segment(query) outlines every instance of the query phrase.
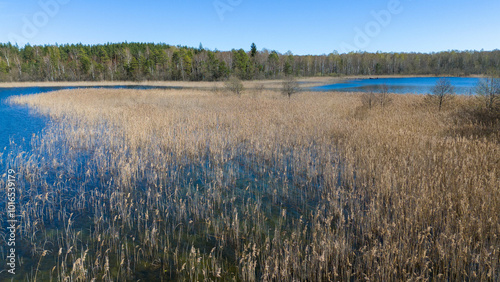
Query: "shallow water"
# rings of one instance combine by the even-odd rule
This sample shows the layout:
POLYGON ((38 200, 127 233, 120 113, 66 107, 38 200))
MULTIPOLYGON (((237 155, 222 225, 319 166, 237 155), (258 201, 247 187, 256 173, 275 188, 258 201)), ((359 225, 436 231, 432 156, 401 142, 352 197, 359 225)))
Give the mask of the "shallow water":
MULTIPOLYGON (((25 151, 30 149, 30 141, 33 134, 38 134, 46 125, 48 118, 39 115, 30 110, 26 107, 15 105, 10 105, 7 101, 10 96, 35 94, 59 90, 81 88, 83 87, 21 87, 19 88, 0 88, 0 153, 9 149, 11 142, 17 146, 22 146, 25 151)), ((163 89, 174 87, 136 86, 133 85, 129 86, 109 86, 91 87, 94 88, 132 89, 163 89)))
MULTIPOLYGON (((354 92, 367 92, 372 91, 376 92, 380 91, 380 86, 384 84, 388 86, 390 93, 407 94, 426 94, 430 93, 432 88, 441 77, 416 77, 414 78, 376 78, 348 80, 344 82, 335 84, 313 87, 312 90, 317 91, 331 91, 354 92)), ((455 88, 456 94, 467 95, 476 94, 474 89, 480 80, 479 78, 461 77, 452 77, 448 79, 455 88)))
MULTIPOLYGON (((136 86, 107 86, 103 87, 34 87, 0 88, 0 175, 3 175, 0 181, 4 186, 9 169, 14 168, 15 156, 22 155, 35 158, 33 149, 38 145, 31 145, 33 135, 43 135, 43 131, 50 126, 50 118, 39 114, 25 106, 14 105, 8 102, 9 97, 20 95, 25 95, 42 93, 66 89, 85 88, 141 89, 163 89, 172 87, 136 86)), ((16 267, 16 277, 4 271, 0 273, 0 281, 15 280, 13 281, 28 280, 34 269, 39 269, 48 273, 56 263, 53 259, 48 258, 41 263, 32 253, 29 245, 21 235, 21 231, 17 230, 16 252, 17 256, 16 267)), ((23 193, 25 191, 38 191, 39 187, 30 187, 22 175, 18 175, 14 181, 17 191, 15 196, 17 217, 22 210, 21 206, 33 199, 23 193)), ((63 225, 57 219, 50 222, 41 220, 44 225, 46 238, 53 238, 61 229, 63 225)), ((55 181, 57 172, 62 172, 52 169, 47 169, 44 177, 50 184, 55 181)), ((79 214, 74 216, 85 220, 74 221, 84 232, 88 226, 87 218, 79 214)), ((1 227, 3 235, 8 225, 4 213, 2 213, 1 227)), ((2 242, 0 252, 4 258, 7 254, 6 242, 2 242)), ((3 194, 0 198, 0 206, 6 207, 7 196, 3 194)), ((66 182, 69 188, 77 187, 76 180, 66 182)), ((69 198, 76 193, 66 188, 69 198)), ((3 193, 7 190, 3 189, 3 193)))
MULTIPOLYGON (((92 149, 79 150, 69 154, 68 146, 61 137, 50 150, 40 153, 35 149, 41 145, 36 143, 31 151, 24 146, 6 149, 15 155, 22 149, 28 158, 34 157, 34 165, 30 171, 37 179, 30 182, 29 174, 18 171, 17 194, 18 214, 36 214, 37 233, 21 233, 30 222, 27 215, 20 220, 16 250, 19 260, 16 279, 21 280, 23 275, 31 280, 37 275, 43 282, 51 275, 58 275, 52 268, 61 266, 58 253, 64 247, 64 261, 71 249, 59 238, 68 238, 63 232, 77 234, 79 241, 70 245, 76 249, 87 249, 93 262, 100 251, 95 242, 102 237, 110 238, 110 232, 104 231, 95 236, 95 230, 110 229, 111 222, 97 223, 95 216, 102 206, 104 218, 113 218, 117 210, 109 205, 110 199, 121 193, 117 188, 127 190, 136 203, 151 203, 149 195, 158 193, 161 202, 159 210, 170 211, 154 224, 166 234, 175 225, 180 235, 171 232, 167 240, 176 241, 181 252, 180 260, 188 260, 186 254, 194 246, 207 254, 216 247, 219 239, 210 234, 191 211, 192 225, 180 227, 190 221, 181 217, 187 205, 200 205, 197 212, 206 214, 209 206, 218 214, 241 216, 249 206, 262 205, 266 219, 260 232, 265 235, 267 231, 301 220, 303 211, 313 210, 319 204, 321 188, 304 191, 305 183, 322 187, 323 178, 308 179, 303 175, 294 175, 292 166, 287 166, 284 173, 270 173, 272 165, 253 161, 259 157, 245 154, 239 155, 219 166, 214 165, 214 161, 207 156, 199 159, 200 163, 192 163, 188 158, 176 159, 162 170, 168 175, 158 180, 157 171, 151 170, 128 187, 120 187, 113 180, 113 171, 106 169, 102 175, 95 173, 97 166, 88 158, 92 149), (42 245, 44 241, 49 243, 41 248, 48 251, 46 256, 33 252, 36 244, 42 245), (220 183, 215 181, 219 171, 223 171, 220 183), (282 209, 287 211, 287 221, 283 220, 282 209), (103 205, 93 206, 94 200, 102 201, 103 205), (75 205, 76 201, 83 198, 93 200, 84 200, 75 205), (218 197, 225 200, 213 204, 218 197), (158 190, 150 189, 160 183, 158 190), (56 214, 54 218, 48 217, 50 213, 56 214), (58 160, 57 166, 52 160, 58 160)), ((52 128, 62 124, 29 112, 28 108, 9 104, 4 101, 10 96, 45 92, 67 88, 26 88, 4 90, 2 108, 4 113, 3 127, 16 129, 5 133, 6 139, 15 139, 17 145, 20 139, 25 138, 27 146, 33 134, 44 136, 52 128)), ((142 257, 134 267, 134 280, 155 280, 162 276, 172 279, 176 276, 175 271, 163 272, 149 264, 149 258, 142 257)), ((136 239, 146 236, 142 225, 123 225, 120 236, 121 243, 135 250, 136 239)), ((233 273, 238 272, 235 249, 225 247, 220 254, 220 260, 228 263, 227 269, 233 273)), ((137 218, 146 211, 152 214, 147 205, 140 204, 141 208, 133 210, 127 217, 137 218)), ((110 257, 112 275, 116 275, 121 264, 117 264, 118 256, 114 252, 110 257)), ((296 157, 293 151, 281 151, 290 160, 283 162, 290 165, 296 157)), ((175 266, 171 257, 165 257, 164 263, 171 269, 175 266)), ((13 277, 6 273, 0 273, 0 282, 13 277)), ((0 194, 0 206, 4 205, 6 197, 0 194)), ((4 231, 7 226, 6 220, 0 221, 4 231)), ((28 167, 22 162, 13 168, 28 167)), ((266 235, 272 240, 274 232, 266 235)), ((0 172, 8 171, 0 165, 0 172)), ((0 248, 0 253, 5 257, 5 251, 0 248)), ((103 152, 110 152, 105 145, 103 152)), ((153 225, 153 217, 148 224, 153 225)), ((68 262, 75 262, 72 257, 68 262)))

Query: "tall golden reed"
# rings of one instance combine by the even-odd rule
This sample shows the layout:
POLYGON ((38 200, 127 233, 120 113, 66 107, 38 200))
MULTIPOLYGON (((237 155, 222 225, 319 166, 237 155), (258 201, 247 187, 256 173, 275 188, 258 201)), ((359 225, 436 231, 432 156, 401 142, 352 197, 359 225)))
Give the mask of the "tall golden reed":
MULTIPOLYGON (((424 96, 392 95, 392 103, 386 107, 362 108, 360 94, 332 93, 300 93, 289 99, 271 91, 240 97, 215 94, 209 91, 187 90, 143 90, 76 89, 12 98, 12 103, 23 104, 52 117, 53 122, 45 132, 34 139, 35 149, 31 154, 12 157, 24 176, 27 190, 24 197, 22 229, 38 260, 48 260, 47 267, 38 269, 38 278, 120 281, 159 277, 163 280, 228 280, 233 278, 246 281, 339 280, 500 280, 500 147, 497 139, 463 137, 453 116, 456 107, 450 106, 439 113, 424 103, 424 96)), ((461 97, 455 103, 464 102, 467 98, 461 97)))

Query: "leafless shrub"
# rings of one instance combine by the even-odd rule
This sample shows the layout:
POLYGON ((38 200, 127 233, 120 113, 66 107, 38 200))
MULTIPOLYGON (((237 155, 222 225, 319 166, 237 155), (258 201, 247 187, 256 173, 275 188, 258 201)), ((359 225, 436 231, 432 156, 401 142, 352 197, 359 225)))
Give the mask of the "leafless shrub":
POLYGON ((244 88, 243 84, 240 79, 235 76, 231 76, 224 84, 226 89, 231 92, 239 96, 241 95, 244 89, 244 88))
POLYGON ((287 76, 283 79, 281 92, 289 98, 295 93, 297 93, 300 89, 298 81, 293 76, 289 75, 290 76, 287 76))
POLYGON ((363 107, 370 109, 376 105, 379 101, 380 100, 375 94, 373 91, 369 91, 371 92, 366 92, 360 95, 363 107))
POLYGON ((438 104, 438 108, 440 112, 442 108, 445 103, 450 100, 454 97, 454 88, 449 79, 447 78, 440 78, 432 88, 430 94, 428 94, 428 99, 432 101, 437 104, 438 104))
POLYGON ((479 83, 476 87, 476 92, 480 101, 483 106, 485 111, 489 111, 492 116, 498 116, 500 113, 500 78, 490 77, 489 78, 481 79, 479 83))
POLYGON ((387 84, 382 84, 380 87, 378 97, 379 95, 379 99, 380 104, 383 108, 390 104, 392 101, 392 99, 389 94, 389 88, 387 84))

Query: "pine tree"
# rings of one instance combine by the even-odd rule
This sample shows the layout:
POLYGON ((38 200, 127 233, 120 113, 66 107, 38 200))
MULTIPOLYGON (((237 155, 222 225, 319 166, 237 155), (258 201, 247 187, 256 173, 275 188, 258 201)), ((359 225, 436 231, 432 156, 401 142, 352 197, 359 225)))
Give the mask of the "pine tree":
POLYGON ((254 58, 256 56, 257 52, 257 48, 255 43, 252 43, 251 48, 251 57, 254 58))

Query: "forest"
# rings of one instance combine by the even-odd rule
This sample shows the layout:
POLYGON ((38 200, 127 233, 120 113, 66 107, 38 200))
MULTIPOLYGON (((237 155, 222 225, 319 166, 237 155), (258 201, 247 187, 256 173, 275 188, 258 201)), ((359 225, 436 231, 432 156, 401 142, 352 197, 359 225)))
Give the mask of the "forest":
POLYGON ((151 80, 214 81, 223 80, 233 75, 245 80, 258 79, 274 79, 289 75, 301 77, 320 76, 364 75, 444 75, 463 76, 487 74, 498 71, 500 64, 500 50, 486 51, 450 51, 431 53, 383 53, 353 52, 342 55, 335 51, 329 54, 317 55, 295 55, 291 52, 281 53, 264 49, 258 50, 256 44, 251 44, 249 52, 242 49, 228 51, 208 50, 201 45, 197 48, 150 43, 113 43, 94 45, 75 44, 32 46, 28 45, 21 47, 9 43, 0 45, 0 81, 119 81, 130 80, 134 81, 151 80))

